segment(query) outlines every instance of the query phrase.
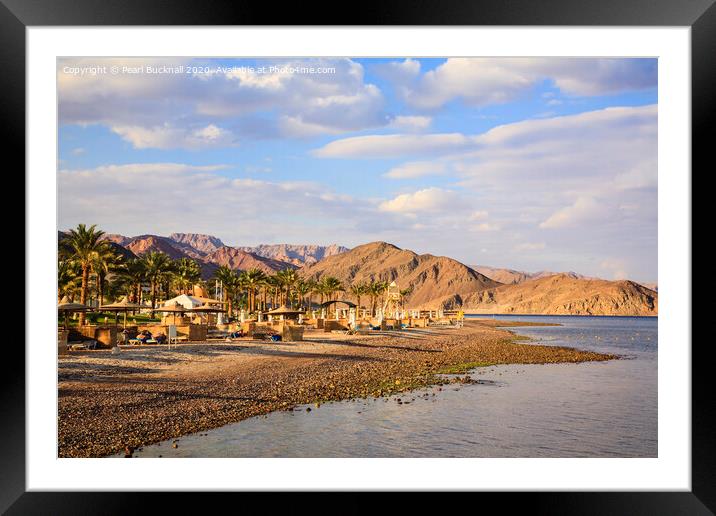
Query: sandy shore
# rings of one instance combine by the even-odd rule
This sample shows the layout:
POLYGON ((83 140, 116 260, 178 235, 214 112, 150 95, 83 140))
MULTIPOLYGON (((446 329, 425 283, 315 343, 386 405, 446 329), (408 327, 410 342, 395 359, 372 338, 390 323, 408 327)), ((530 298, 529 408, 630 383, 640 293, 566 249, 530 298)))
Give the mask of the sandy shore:
MULTIPOLYGON (((181 344, 169 350, 164 346, 125 348, 120 355, 112 355, 107 351, 74 352, 59 359, 58 453, 60 457, 95 457, 108 455, 219 426, 276 410, 287 410, 296 405, 357 397, 382 396, 448 380, 436 373, 465 371, 469 366, 505 363, 546 363, 609 360, 615 356, 564 348, 520 343, 512 332, 495 326, 506 322, 487 319, 468 321, 463 329, 431 328, 364 336, 349 336, 308 331, 303 342, 283 344, 249 340, 230 343, 181 344)), ((461 377, 452 377, 452 381, 466 381, 461 377)), ((510 320, 510 327, 520 324, 510 320)))

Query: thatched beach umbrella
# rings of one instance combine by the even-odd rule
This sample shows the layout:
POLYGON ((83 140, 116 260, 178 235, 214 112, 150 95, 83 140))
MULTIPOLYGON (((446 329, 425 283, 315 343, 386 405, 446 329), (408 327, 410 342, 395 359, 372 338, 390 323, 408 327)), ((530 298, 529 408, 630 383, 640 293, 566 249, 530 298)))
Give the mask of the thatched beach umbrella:
POLYGON ((115 326, 117 323, 117 317, 119 312, 124 312, 124 322, 123 326, 126 330, 127 318, 127 312, 130 311, 139 309, 144 308, 142 305, 130 302, 126 295, 122 300, 118 302, 100 306, 99 309, 102 311, 106 311, 115 312, 115 326))
POLYGON ((69 313, 84 312, 90 311, 93 309, 85 304, 71 302, 67 296, 64 296, 58 305, 57 309, 64 314, 64 326, 66 330, 68 326, 67 316, 69 313))
MULTIPOLYGON (((222 313, 226 312, 226 309, 216 306, 212 306, 206 303, 202 305, 185 311, 192 313, 197 313, 201 314, 202 313, 206 314, 213 313, 222 313)), ((207 323, 208 326, 208 320, 207 323)))
POLYGON ((165 305, 154 310, 158 312, 169 313, 173 313, 173 321, 176 325, 176 314, 178 313, 182 314, 188 311, 184 306, 179 303, 175 301, 175 302, 168 305, 165 305))
POLYGON ((297 309, 293 309, 289 308, 284 305, 281 306, 268 312, 267 311, 267 315, 276 316, 283 316, 287 318, 291 318, 288 316, 297 316, 301 314, 305 313, 305 311, 297 309))

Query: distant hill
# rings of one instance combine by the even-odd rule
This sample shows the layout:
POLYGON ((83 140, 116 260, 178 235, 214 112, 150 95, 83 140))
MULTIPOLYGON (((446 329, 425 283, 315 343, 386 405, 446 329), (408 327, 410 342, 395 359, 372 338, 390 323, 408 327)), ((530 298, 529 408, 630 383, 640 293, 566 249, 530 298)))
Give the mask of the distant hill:
POLYGON ((348 248, 334 244, 328 246, 312 245, 288 244, 263 244, 253 247, 238 247, 238 249, 260 256, 293 264, 297 266, 301 266, 315 263, 325 258, 346 252, 348 248))
POLYGON ((530 278, 530 273, 509 269, 474 265, 472 268, 489 278, 504 284, 518 283, 526 280, 530 278))
POLYGON ((515 270, 504 268, 500 268, 481 265, 474 265, 473 268, 486 276, 496 281, 507 284, 519 283, 524 281, 562 274, 567 275, 575 279, 595 279, 570 271, 561 273, 549 271, 528 272, 515 270))
POLYGON ((571 315, 658 315, 658 293, 632 281, 613 281, 575 278, 567 274, 557 274, 513 284, 505 285, 475 293, 463 299, 463 307, 477 313, 497 313, 571 315))
POLYGON ((450 258, 425 254, 421 255, 409 250, 404 250, 386 242, 375 242, 356 247, 349 251, 325 258, 317 263, 303 267, 298 273, 303 277, 318 280, 325 276, 332 276, 341 280, 346 287, 355 283, 374 281, 396 281, 400 289, 412 288, 412 293, 406 297, 406 305, 414 308, 421 307, 437 307, 441 304, 459 303, 460 296, 495 287, 499 284, 467 266, 450 258))
MULTIPOLYGON (((223 265, 236 270, 246 270, 252 268, 257 268, 267 273, 271 273, 288 268, 298 268, 296 264, 258 255, 233 247, 225 246, 221 240, 211 235, 187 233, 173 233, 168 237, 148 234, 131 237, 117 234, 107 234, 102 238, 109 242, 127 257, 139 257, 151 251, 161 252, 174 259, 189 258, 198 262, 202 271, 202 277, 206 279, 210 278, 219 266, 223 265)), ((317 248, 321 246, 295 246, 308 248, 312 247, 317 248)))
POLYGON ((267 258, 250 253, 234 247, 223 246, 204 257, 204 261, 219 266, 226 266, 235 270, 245 270, 253 268, 257 268, 267 273, 272 273, 279 270, 291 268, 295 269, 298 267, 288 262, 267 258))
POLYGON ((164 253, 173 259, 180 259, 187 255, 180 249, 171 243, 167 238, 154 235, 143 235, 134 237, 122 246, 132 251, 136 256, 141 256, 151 251, 164 253))
POLYGON ((220 240, 220 239, 211 235, 204 234, 184 233, 171 233, 168 238, 176 243, 183 244, 203 254, 209 254, 226 245, 220 240))

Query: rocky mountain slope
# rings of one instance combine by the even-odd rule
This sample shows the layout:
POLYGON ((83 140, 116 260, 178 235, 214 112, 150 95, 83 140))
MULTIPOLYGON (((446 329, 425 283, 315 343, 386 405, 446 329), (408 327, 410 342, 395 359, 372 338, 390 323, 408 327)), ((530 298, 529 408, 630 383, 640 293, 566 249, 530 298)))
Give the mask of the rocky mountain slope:
POLYGON ((203 254, 209 254, 226 245, 220 240, 220 239, 214 236, 205 234, 183 233, 171 233, 168 238, 174 242, 179 244, 183 244, 203 254))
MULTIPOLYGON (((187 233, 173 233, 168 237, 153 235, 143 235, 132 237, 116 234, 107 234, 102 238, 121 250, 126 257, 141 256, 151 251, 161 252, 166 254, 173 259, 190 258, 198 262, 202 270, 202 277, 206 279, 212 276, 218 267, 222 265, 227 266, 235 270, 246 270, 252 268, 257 268, 267 273, 271 273, 288 268, 297 268, 296 264, 262 256, 233 247, 225 246, 221 240, 211 235, 187 233)), ((294 247, 317 248, 321 246, 296 246, 294 247)))
POLYGON ((423 307, 437 307, 441 304, 448 306, 459 303, 461 296, 498 286, 499 284, 465 265, 450 258, 427 254, 419 255, 413 251, 405 250, 384 242, 375 242, 356 247, 350 251, 328 257, 314 264, 303 267, 299 272, 302 277, 318 280, 325 276, 333 276, 341 280, 346 287, 355 283, 374 281, 396 281, 400 289, 412 288, 412 293, 406 297, 406 304, 412 308, 423 307))
POLYGON ((549 314, 556 315, 658 315, 658 293, 631 281, 611 281, 595 279, 579 279, 566 274, 558 274, 514 284, 504 285, 472 294, 463 298, 463 306, 473 312, 480 313, 549 314))
POLYGON ((529 279, 531 273, 504 268, 499 268, 487 266, 482 266, 476 265, 471 267, 487 277, 501 283, 508 284, 517 283, 529 279))
POLYGON ((348 248, 334 244, 328 246, 312 245, 284 244, 264 244, 254 247, 239 247, 238 249, 263 257, 290 263, 297 266, 301 266, 315 263, 327 257, 336 255, 348 251, 348 248))
POLYGON ((132 251, 136 256, 141 256, 151 251, 164 253, 173 259, 178 259, 185 257, 185 253, 178 247, 174 245, 164 237, 153 235, 141 235, 133 238, 122 246, 132 251))
POLYGON ((473 265, 472 268, 484 275, 498 282, 506 284, 520 283, 524 281, 562 274, 564 274, 576 279, 594 279, 571 271, 562 273, 547 271, 530 272, 514 270, 506 268, 500 268, 481 265, 473 265))
POLYGON ((226 266, 235 270, 245 270, 253 268, 257 268, 269 274, 284 269, 291 268, 295 269, 298 266, 286 262, 263 257, 233 247, 223 246, 203 258, 205 262, 214 264, 218 266, 226 266))

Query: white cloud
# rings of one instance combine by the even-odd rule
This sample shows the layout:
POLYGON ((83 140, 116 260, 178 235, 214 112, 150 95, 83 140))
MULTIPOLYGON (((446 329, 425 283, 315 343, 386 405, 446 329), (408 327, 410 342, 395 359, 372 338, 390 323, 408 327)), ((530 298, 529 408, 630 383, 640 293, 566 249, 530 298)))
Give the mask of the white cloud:
POLYGON ((522 242, 524 243, 517 244, 514 248, 518 251, 534 251, 541 250, 545 249, 546 245, 544 242, 522 242))
POLYGON ((554 58, 451 58, 436 68, 420 75, 419 63, 409 60, 384 69, 385 75, 390 78, 405 101, 411 105, 424 109, 435 109, 455 99, 460 99, 468 105, 479 106, 508 102, 525 94, 542 81, 550 80, 563 92, 570 95, 590 96, 616 93, 624 91, 639 90, 655 86, 657 81, 657 65, 654 59, 554 58))
POLYGON ((468 220, 473 221, 483 220, 487 218, 489 213, 485 210, 478 210, 471 213, 468 220))
MULTIPOLYGON (((212 146, 231 146, 237 137, 307 137, 387 126, 391 121, 385 110, 385 99, 377 86, 366 82, 362 65, 349 59, 322 58, 293 60, 276 59, 259 62, 253 72, 243 67, 228 73, 198 74, 137 74, 73 75, 65 71, 90 66, 157 66, 166 64, 180 66, 205 66, 213 62, 199 59, 93 58, 59 59, 57 68, 60 124, 101 124, 109 127, 140 148, 194 148, 206 146, 210 142, 212 146), (261 65, 299 68, 304 66, 334 69, 335 73, 316 74, 306 73, 259 73, 257 68, 261 65), (212 127, 223 130, 223 135, 213 137, 205 131, 212 127)), ((417 119, 403 121, 416 126, 426 121, 417 119)))
POLYGON ((435 155, 453 153, 468 149, 475 144, 473 139, 460 133, 409 135, 405 134, 391 135, 373 135, 353 137, 336 140, 312 152, 315 156, 326 158, 388 158, 415 155, 435 155))
POLYGON ((211 124, 194 130, 182 127, 176 127, 166 124, 162 126, 151 127, 131 126, 112 126, 111 130, 132 144, 135 148, 142 149, 148 148, 165 149, 181 148, 194 150, 203 148, 232 146, 236 145, 234 136, 228 131, 211 124))
POLYGON ((555 212, 546 220, 540 224, 540 228, 549 229, 572 227, 583 225, 585 223, 597 220, 607 214, 607 210, 598 202, 594 198, 588 197, 580 197, 571 205, 563 208, 555 212))
POLYGON ((407 116, 401 115, 393 118, 389 125, 390 128, 401 131, 418 132, 426 129, 432 124, 432 117, 426 116, 407 116))
POLYGON ((485 232, 498 231, 501 227, 494 224, 485 222, 471 226, 467 226, 469 230, 475 232, 485 232))
POLYGON ((647 158, 633 167, 626 171, 617 175, 614 181, 614 186, 621 190, 644 188, 653 188, 657 187, 658 169, 655 155, 650 159, 647 158))
POLYGON ((626 270, 626 265, 625 260, 621 259, 609 258, 601 261, 600 266, 602 270, 607 271, 607 274, 609 274, 613 280, 623 280, 628 278, 629 276, 626 270))
POLYGON ((411 193, 401 194, 392 199, 383 202, 379 205, 379 209, 383 211, 404 214, 413 216, 420 213, 436 213, 458 209, 464 206, 465 202, 457 192, 434 187, 424 189, 411 193))
POLYGON ((374 204, 356 201, 349 196, 326 191, 323 185, 304 182, 276 182, 229 177, 227 165, 196 166, 177 163, 138 163, 134 164, 104 166, 90 169, 62 170, 58 172, 59 228, 72 227, 79 223, 96 223, 103 229, 130 235, 152 232, 167 234, 173 231, 189 231, 216 234, 236 243, 270 239, 279 235, 284 239, 294 239, 296 234, 312 235, 311 242, 334 240, 359 220, 371 224, 378 212, 374 204), (271 210, 256 210, 265 204, 270 198, 271 210))
POLYGON ((446 169, 445 164, 440 162, 409 162, 393 168, 386 173, 385 176, 392 179, 407 179, 433 175, 440 175, 445 173, 446 169))

